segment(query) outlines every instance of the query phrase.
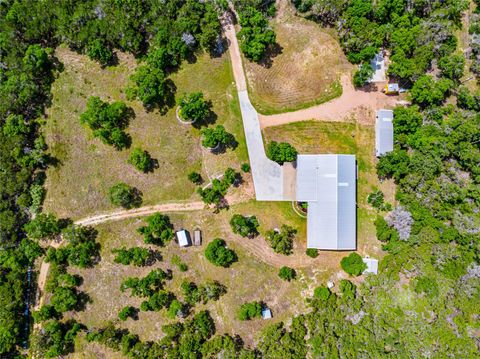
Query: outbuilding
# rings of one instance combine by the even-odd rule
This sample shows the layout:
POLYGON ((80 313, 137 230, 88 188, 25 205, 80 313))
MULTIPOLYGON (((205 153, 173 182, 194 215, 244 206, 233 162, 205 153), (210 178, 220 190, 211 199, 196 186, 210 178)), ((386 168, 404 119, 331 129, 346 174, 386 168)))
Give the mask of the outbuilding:
POLYGON ((393 150, 394 137, 393 134, 393 120, 394 116, 392 110, 382 109, 377 111, 376 120, 376 130, 375 128, 376 137, 375 141, 376 147, 376 156, 378 157, 387 153, 393 150))
POLYGON ((262 309, 262 314, 261 312, 262 319, 271 319, 272 317, 272 313, 270 309, 269 308, 266 308, 262 309))
POLYGON ((363 262, 367 265, 367 267, 364 271, 364 273, 370 273, 377 274, 378 272, 378 260, 373 258, 370 258, 369 256, 365 256, 367 257, 362 258, 363 262))
POLYGON ((298 155, 297 160, 297 201, 308 202, 307 225, 307 248, 313 248, 323 250, 356 250, 356 160, 355 155, 327 154, 323 155, 298 155))
POLYGON ((178 243, 180 247, 186 247, 191 245, 190 237, 188 231, 187 231, 183 229, 176 232, 176 235, 178 243))
POLYGON ((194 234, 194 246, 200 246, 202 241, 201 234, 201 230, 199 229, 195 229, 194 234))

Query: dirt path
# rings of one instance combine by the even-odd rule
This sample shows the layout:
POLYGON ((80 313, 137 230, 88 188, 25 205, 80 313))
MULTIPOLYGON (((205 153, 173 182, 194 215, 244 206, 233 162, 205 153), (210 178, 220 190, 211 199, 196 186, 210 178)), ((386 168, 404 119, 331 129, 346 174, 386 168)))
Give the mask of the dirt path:
POLYGON ((375 119, 374 112, 381 108, 391 108, 398 104, 399 100, 398 96, 388 96, 381 92, 381 90, 384 84, 380 83, 373 86, 372 90, 368 92, 355 89, 352 83, 349 75, 342 75, 341 82, 343 91, 341 96, 331 101, 312 107, 296 111, 273 115, 259 115, 260 124, 262 129, 268 127, 282 125, 295 122, 311 120, 328 121, 346 121, 354 115, 361 115, 357 119, 360 123, 373 125, 375 119))

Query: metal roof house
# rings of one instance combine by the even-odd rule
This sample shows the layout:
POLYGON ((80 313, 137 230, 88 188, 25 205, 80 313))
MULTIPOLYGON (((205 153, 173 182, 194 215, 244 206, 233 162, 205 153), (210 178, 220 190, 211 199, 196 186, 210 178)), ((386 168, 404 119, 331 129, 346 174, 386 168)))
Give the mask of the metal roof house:
POLYGON ((324 250, 356 250, 356 180, 357 172, 355 155, 324 154, 326 155, 298 155, 297 160, 297 201, 308 202, 307 227, 307 248, 314 248, 324 250))
POLYGON ((382 109, 377 111, 376 120, 376 136, 375 140, 376 148, 376 156, 378 157, 393 150, 393 111, 391 110, 382 109))
POLYGON ((176 234, 177 240, 180 247, 186 247, 191 245, 190 237, 188 232, 185 230, 180 230, 176 232, 176 234))

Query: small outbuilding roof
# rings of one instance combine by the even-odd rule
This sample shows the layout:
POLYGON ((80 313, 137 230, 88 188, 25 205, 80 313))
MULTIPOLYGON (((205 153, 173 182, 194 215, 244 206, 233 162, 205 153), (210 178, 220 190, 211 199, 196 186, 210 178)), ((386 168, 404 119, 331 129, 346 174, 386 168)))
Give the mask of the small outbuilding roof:
POLYGON ((297 201, 308 202, 307 225, 307 248, 313 248, 325 250, 356 250, 356 164, 355 155, 344 155, 328 154, 326 155, 298 155, 297 160, 297 201))
POLYGON ((185 230, 180 230, 176 232, 176 236, 180 247, 186 247, 191 245, 190 237, 188 232, 185 230))
POLYGON ((367 265, 367 269, 365 269, 364 273, 370 273, 377 274, 378 272, 378 260, 373 258, 371 258, 368 256, 367 256, 363 258, 363 262, 367 265))
POLYGON ((200 246, 201 244, 201 233, 200 229, 196 229, 194 232, 194 246, 200 246))
POLYGON ((376 156, 378 157, 393 150, 394 137, 393 136, 393 111, 391 110, 382 109, 377 111, 376 122, 376 156))
POLYGON ((263 319, 270 319, 272 318, 272 314, 270 309, 269 308, 265 308, 263 309, 261 314, 263 319))

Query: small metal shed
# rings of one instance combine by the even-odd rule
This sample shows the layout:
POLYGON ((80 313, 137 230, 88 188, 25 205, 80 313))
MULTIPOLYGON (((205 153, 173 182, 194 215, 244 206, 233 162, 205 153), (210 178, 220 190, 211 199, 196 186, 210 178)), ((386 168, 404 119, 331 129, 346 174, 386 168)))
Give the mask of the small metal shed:
POLYGON ((199 229, 195 229, 194 234, 194 240, 193 242, 194 246, 200 246, 202 242, 201 234, 201 230, 199 229))
POLYGON ((186 247, 191 245, 190 237, 188 231, 184 230, 180 230, 176 232, 176 234, 177 240, 180 247, 186 247))
POLYGON ((272 318, 272 314, 270 309, 269 308, 266 308, 262 309, 262 314, 261 312, 262 319, 270 319, 272 318))

